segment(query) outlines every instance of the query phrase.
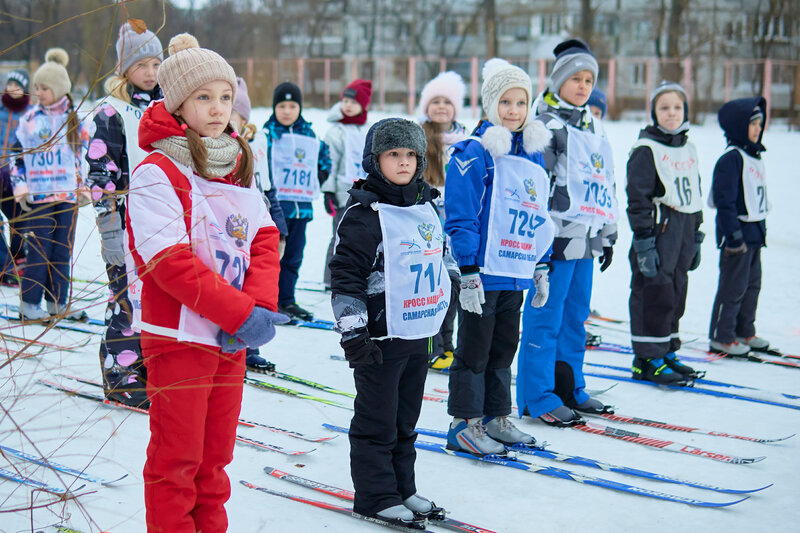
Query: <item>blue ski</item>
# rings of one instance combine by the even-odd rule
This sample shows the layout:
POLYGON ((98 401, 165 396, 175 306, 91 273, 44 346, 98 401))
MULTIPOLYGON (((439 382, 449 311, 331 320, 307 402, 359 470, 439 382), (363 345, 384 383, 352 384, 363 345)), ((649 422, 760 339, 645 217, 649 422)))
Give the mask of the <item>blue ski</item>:
POLYGON ((93 476, 83 471, 79 470, 53 462, 46 459, 29 454, 4 445, 0 445, 0 450, 3 455, 10 455, 26 461, 46 467, 56 471, 72 475, 84 480, 105 485, 111 485, 125 478, 129 474, 125 474, 118 478, 113 480, 109 480, 99 477, 93 476))
MULTIPOLYGON (((435 443, 417 440, 415 444, 415 448, 427 450, 481 462, 499 465, 517 469, 531 473, 535 473, 569 480, 581 483, 668 501, 703 507, 725 507, 739 503, 749 498, 749 496, 733 501, 717 503, 664 493, 613 481, 584 475, 564 469, 544 466, 518 459, 510 459, 492 455, 480 457, 465 452, 447 449, 445 446, 435 443)), ((347 432, 347 429, 327 424, 322 425, 331 430, 347 432)))
POLYGON ((51 486, 44 483, 16 473, 2 468, 0 468, 0 478, 2 478, 13 481, 35 488, 58 494, 70 494, 75 491, 82 489, 86 485, 81 485, 72 491, 63 488, 51 486))

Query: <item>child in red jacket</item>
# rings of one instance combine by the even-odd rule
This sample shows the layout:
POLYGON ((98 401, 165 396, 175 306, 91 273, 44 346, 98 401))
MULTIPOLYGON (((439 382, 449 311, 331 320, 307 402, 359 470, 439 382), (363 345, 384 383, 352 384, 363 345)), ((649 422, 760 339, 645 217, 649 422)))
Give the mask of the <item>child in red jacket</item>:
POLYGON ((141 347, 148 373, 151 436, 144 471, 147 532, 192 533, 218 533, 228 529, 224 504, 230 496, 230 482, 223 469, 232 459, 245 370, 245 348, 261 346, 275 335, 275 324, 288 319, 276 312, 279 234, 252 179, 252 155, 246 141, 234 133, 229 122, 237 84, 233 69, 215 52, 200 48, 192 35, 182 34, 171 39, 168 57, 156 74, 165 98, 146 109, 139 127, 139 145, 150 153, 132 174, 128 199, 127 234, 142 286, 141 347))

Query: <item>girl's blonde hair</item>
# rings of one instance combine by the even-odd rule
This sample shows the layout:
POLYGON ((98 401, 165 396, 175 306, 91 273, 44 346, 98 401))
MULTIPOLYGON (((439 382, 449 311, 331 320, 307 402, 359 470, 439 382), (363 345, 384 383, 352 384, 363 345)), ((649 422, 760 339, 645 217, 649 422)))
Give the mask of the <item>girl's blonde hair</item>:
POLYGON ((126 103, 130 103, 131 101, 128 86, 130 82, 127 77, 114 74, 105 80, 104 84, 104 88, 109 95, 119 99, 126 103))
POLYGON ((423 176, 424 180, 430 185, 438 188, 444 186, 445 180, 443 165, 443 145, 441 137, 442 132, 440 126, 427 119, 422 125, 422 128, 425 133, 427 144, 426 152, 425 154, 428 164, 423 176))
MULTIPOLYGON (((237 133, 235 138, 240 148, 240 157, 237 165, 235 169, 234 182, 243 187, 250 187, 253 176, 253 157, 249 146, 249 142, 241 135, 237 133)), ((208 178, 206 167, 208 155, 207 150, 200 135, 190 128, 186 128, 185 133, 187 140, 195 171, 202 177, 208 178)), ((224 133, 231 134, 235 132, 230 123, 225 128, 224 133)), ((180 124, 186 124, 181 117, 175 117, 180 124)))

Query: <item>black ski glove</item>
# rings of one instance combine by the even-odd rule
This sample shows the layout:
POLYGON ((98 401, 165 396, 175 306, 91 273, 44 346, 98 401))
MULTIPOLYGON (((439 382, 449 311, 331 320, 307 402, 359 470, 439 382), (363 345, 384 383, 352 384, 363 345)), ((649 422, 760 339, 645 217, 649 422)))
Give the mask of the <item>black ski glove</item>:
POLYGON ((695 241, 694 248, 695 252, 691 262, 688 270, 691 271, 696 270, 699 266, 701 259, 701 246, 705 236, 703 232, 699 230, 695 232, 695 241))
POLYGON ((613 251, 613 247, 609 246, 603 248, 603 254, 598 258, 600 263, 600 272, 604 272, 612 263, 613 251))
POLYGON ((336 193, 330 192, 323 192, 324 200, 324 207, 327 213, 334 217, 340 208, 337 202, 336 193))
POLYGON ((657 275, 660 264, 660 258, 656 246, 656 239, 654 235, 650 237, 633 239, 633 247, 636 254, 637 264, 640 271, 646 278, 652 278, 657 275))
POLYGON ((383 359, 381 350, 371 339, 366 328, 360 328, 356 331, 360 333, 355 337, 339 342, 345 353, 345 357, 348 362, 350 367, 354 368, 359 365, 381 364, 383 359))

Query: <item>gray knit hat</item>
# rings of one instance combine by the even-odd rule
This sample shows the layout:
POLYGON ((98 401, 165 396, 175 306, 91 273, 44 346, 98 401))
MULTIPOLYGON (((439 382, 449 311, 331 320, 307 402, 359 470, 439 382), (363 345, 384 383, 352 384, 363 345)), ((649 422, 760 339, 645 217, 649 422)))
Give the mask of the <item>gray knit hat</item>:
POLYGON ((655 106, 657 98, 663 94, 669 92, 675 92, 679 94, 684 103, 684 122, 688 121, 688 111, 687 96, 683 87, 677 82, 663 81, 651 92, 650 99, 651 116, 654 125, 659 124, 656 117, 655 106))
POLYGON ((137 28, 132 27, 131 22, 127 22, 120 27, 119 34, 116 44, 116 49, 118 61, 117 69, 118 75, 124 75, 127 70, 135 63, 142 59, 156 57, 163 62, 163 47, 158 37, 152 32, 146 29, 143 23, 137 28))
MULTIPOLYGON (((485 63, 482 73, 484 79, 481 89, 482 106, 489 121, 495 125, 501 125, 502 121, 499 116, 498 107, 500 99, 504 93, 511 89, 516 88, 522 89, 526 94, 528 105, 532 105, 532 83, 528 74, 522 69, 498 58, 492 58, 485 63)), ((530 119, 532 114, 529 110, 522 126, 523 128, 530 119)))
POLYGON ((169 56, 158 69, 157 76, 158 83, 164 95, 164 104, 167 111, 171 113, 175 112, 191 93, 204 84, 218 80, 227 82, 232 88, 234 100, 237 87, 237 81, 233 68, 217 53, 208 49, 200 48, 195 37, 187 33, 183 33, 172 38, 168 46, 169 56))
POLYGON ((48 50, 45 54, 45 63, 40 66, 35 72, 33 76, 33 83, 49 88, 52 90, 56 102, 70 92, 71 88, 71 82, 66 67, 69 61, 68 53, 62 48, 55 47, 48 50))
POLYGON ((377 161, 377 157, 382 153, 389 150, 401 148, 406 148, 416 152, 417 166, 413 179, 419 178, 427 167, 427 161, 425 156, 427 145, 425 134, 421 126, 417 122, 400 118, 387 118, 375 123, 369 130, 366 136, 363 154, 362 166, 367 173, 381 175, 377 161))
POLYGON ((599 67, 595 58, 588 45, 579 39, 571 39, 558 44, 553 51, 556 59, 551 70, 549 88, 557 94, 565 81, 571 76, 578 72, 585 70, 592 72, 594 80, 593 86, 597 85, 599 67))

